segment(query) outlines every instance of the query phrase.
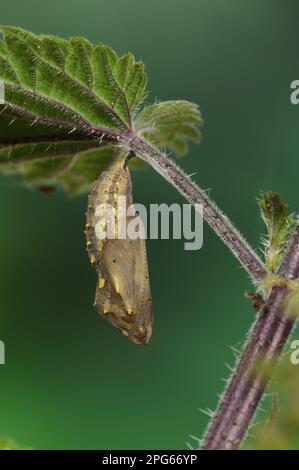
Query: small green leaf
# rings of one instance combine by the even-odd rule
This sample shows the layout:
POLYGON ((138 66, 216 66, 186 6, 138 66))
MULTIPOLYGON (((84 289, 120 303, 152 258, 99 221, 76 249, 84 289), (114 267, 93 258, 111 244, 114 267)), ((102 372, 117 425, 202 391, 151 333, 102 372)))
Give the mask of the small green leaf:
POLYGON ((279 266, 281 261, 290 236, 293 232, 295 221, 293 215, 289 213, 289 209, 287 204, 283 202, 279 194, 272 192, 264 192, 258 201, 260 206, 262 218, 267 228, 267 237, 263 241, 265 248, 265 252, 266 266, 271 272, 275 272, 279 266))
POLYGON ((148 106, 140 113, 137 119, 137 128, 139 133, 146 138, 159 147, 168 147, 175 151, 178 155, 186 154, 187 148, 186 140, 192 140, 199 143, 201 136, 199 126, 203 125, 202 117, 197 105, 186 101, 166 101, 148 106))

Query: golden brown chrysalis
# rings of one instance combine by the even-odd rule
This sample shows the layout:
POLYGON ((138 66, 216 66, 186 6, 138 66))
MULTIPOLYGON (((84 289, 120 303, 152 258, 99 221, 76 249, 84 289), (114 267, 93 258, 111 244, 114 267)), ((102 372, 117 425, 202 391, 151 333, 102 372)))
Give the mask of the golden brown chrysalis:
MULTIPOLYGON (((86 232, 87 248, 91 264, 96 268, 98 275, 98 280, 94 305, 98 312, 110 323, 136 344, 147 344, 151 336, 153 319, 152 312, 152 303, 145 240, 141 238, 131 239, 126 234, 124 239, 118 238, 117 228, 119 223, 118 204, 121 195, 126 197, 126 209, 133 204, 131 178, 125 160, 118 160, 109 167, 99 178, 94 185, 88 201, 86 232), (99 239, 97 228, 102 219, 103 213, 102 204, 112 205, 115 222, 115 239, 99 239)), ((127 225, 137 215, 124 215, 127 225)))

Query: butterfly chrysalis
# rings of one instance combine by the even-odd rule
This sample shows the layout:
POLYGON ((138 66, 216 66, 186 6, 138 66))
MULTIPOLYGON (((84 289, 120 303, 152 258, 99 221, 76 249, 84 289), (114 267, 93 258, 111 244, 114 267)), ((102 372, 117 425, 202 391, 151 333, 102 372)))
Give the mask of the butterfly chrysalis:
MULTIPOLYGON (((151 336, 153 319, 152 312, 152 303, 145 240, 139 237, 133 239, 129 237, 127 231, 122 238, 118 229, 122 220, 127 227, 138 214, 134 209, 132 197, 132 187, 130 173, 125 160, 118 160, 102 173, 94 185, 88 201, 86 230, 87 248, 91 264, 95 267, 98 277, 94 306, 101 315, 110 323, 136 344, 147 344, 151 336), (99 229, 105 229, 108 236, 107 220, 103 216, 107 215, 107 207, 112 208, 114 238, 108 237, 99 237, 99 229), (120 217, 119 203, 120 199, 125 201, 125 210, 120 217), (127 210, 130 206, 134 213, 127 210)), ((138 223, 142 224, 140 218, 138 223)))

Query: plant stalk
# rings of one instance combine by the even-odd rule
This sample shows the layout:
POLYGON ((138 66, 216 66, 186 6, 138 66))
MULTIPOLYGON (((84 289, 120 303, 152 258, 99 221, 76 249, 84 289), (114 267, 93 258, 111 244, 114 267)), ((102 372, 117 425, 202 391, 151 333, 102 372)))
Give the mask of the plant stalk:
MULTIPOLYGON (((229 384, 221 400, 217 411, 209 426, 201 448, 205 450, 222 450, 237 449, 245 436, 253 416, 261 400, 274 368, 289 337, 296 321, 296 317, 290 315, 284 311, 284 306, 288 293, 288 286, 274 285, 271 290, 253 329, 248 342, 232 376, 229 384)), ((278 274, 282 277, 294 279, 299 278, 299 227, 297 225, 293 240, 281 265, 278 274)))
MULTIPOLYGON (((290 335, 295 323, 296 318, 284 311, 284 305, 289 292, 287 285, 280 284, 272 286, 265 303, 249 335, 249 340, 245 345, 240 359, 235 369, 215 414, 210 423, 201 448, 207 450, 237 449, 245 436, 253 416, 261 400, 273 370, 290 335)), ((202 204, 204 218, 211 227, 237 258, 256 284, 260 284, 267 274, 267 270, 256 254, 229 220, 208 196, 205 191, 201 189, 170 160, 150 144, 140 139, 132 138, 128 145, 136 155, 148 163, 179 191, 191 204, 202 204)), ((299 225, 297 225, 293 239, 281 264, 278 275, 287 279, 299 279, 299 225)))
POLYGON ((156 148, 144 140, 133 137, 127 144, 135 154, 137 156, 145 161, 150 165, 168 181, 173 186, 193 205, 197 204, 203 206, 203 217, 210 226, 229 248, 234 255, 239 261, 255 283, 259 282, 264 278, 267 273, 265 266, 240 233, 223 213, 209 197, 207 193, 196 185, 188 176, 169 159, 156 148))

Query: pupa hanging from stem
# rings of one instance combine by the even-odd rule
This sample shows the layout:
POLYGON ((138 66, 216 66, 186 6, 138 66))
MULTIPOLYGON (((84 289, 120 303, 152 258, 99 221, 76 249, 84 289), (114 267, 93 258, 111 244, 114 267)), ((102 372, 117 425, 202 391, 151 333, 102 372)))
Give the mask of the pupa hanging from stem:
POLYGON ((127 229, 123 237, 123 227, 127 228, 138 216, 138 224, 143 226, 140 218, 134 209, 132 195, 132 186, 130 172, 127 164, 129 159, 122 159, 115 162, 104 172, 100 176, 94 185, 88 200, 86 232, 87 248, 91 264, 95 267, 98 277, 94 306, 102 317, 123 333, 133 343, 142 345, 147 344, 151 336, 153 323, 152 304, 145 239, 140 236, 140 225, 138 234, 130 237, 127 229), (124 207, 120 208, 120 200, 124 201, 124 207))

